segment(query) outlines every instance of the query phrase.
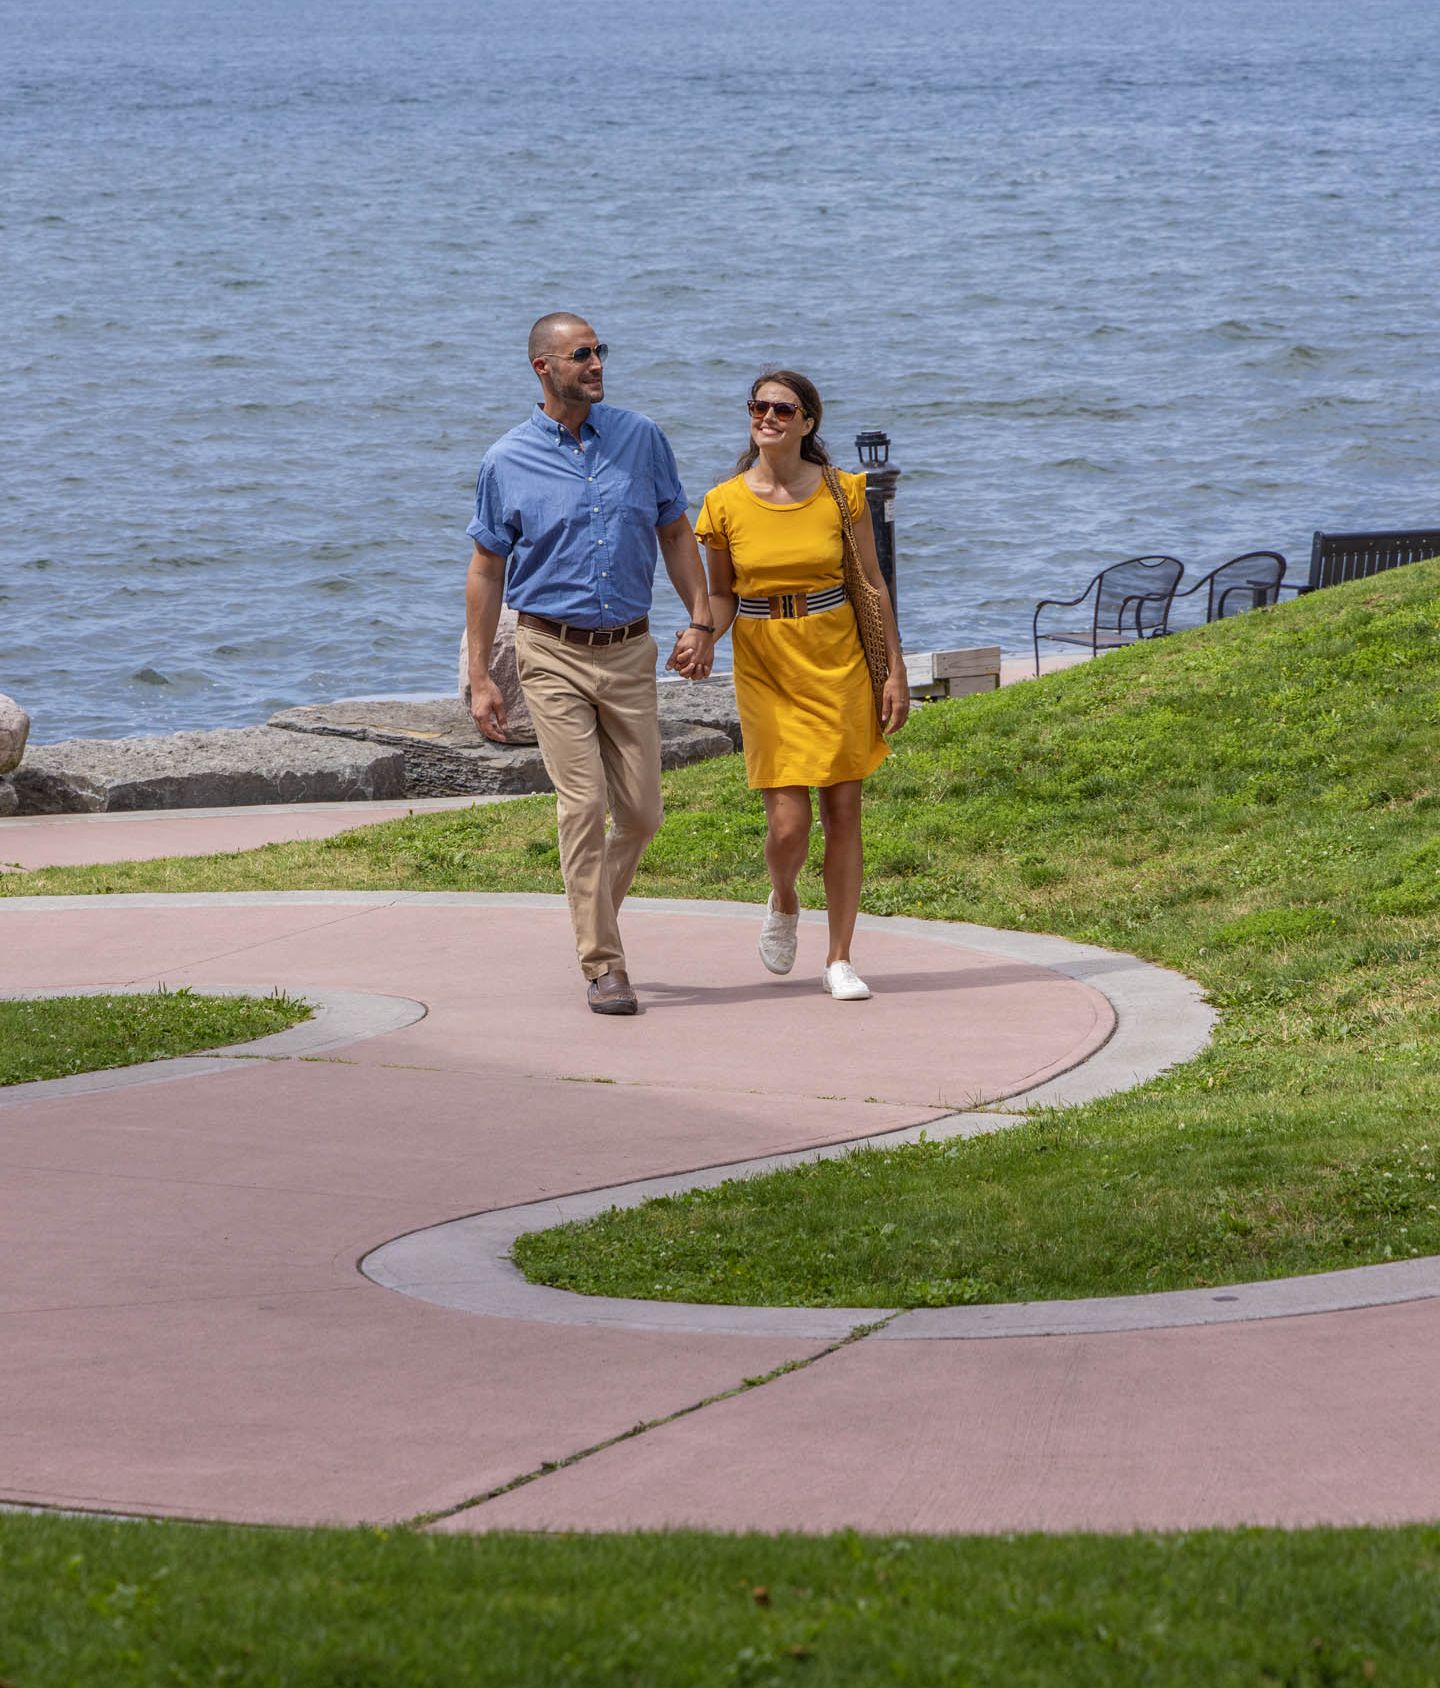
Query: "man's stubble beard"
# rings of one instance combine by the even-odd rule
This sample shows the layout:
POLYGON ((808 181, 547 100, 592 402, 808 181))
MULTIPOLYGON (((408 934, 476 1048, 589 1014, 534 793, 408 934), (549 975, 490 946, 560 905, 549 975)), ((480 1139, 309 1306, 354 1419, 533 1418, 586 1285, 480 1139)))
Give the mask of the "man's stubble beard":
POLYGON ((594 387, 586 386, 579 375, 563 380, 554 380, 555 392, 560 399, 568 403, 597 403, 603 401, 603 379, 594 387))

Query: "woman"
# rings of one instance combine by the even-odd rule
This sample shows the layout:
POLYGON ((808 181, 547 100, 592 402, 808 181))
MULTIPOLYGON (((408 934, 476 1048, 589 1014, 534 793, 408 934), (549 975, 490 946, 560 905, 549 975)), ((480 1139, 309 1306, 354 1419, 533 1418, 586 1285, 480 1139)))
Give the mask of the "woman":
MULTIPOLYGON (((763 790, 767 819, 765 856, 772 887, 759 945, 762 962, 772 973, 787 974, 794 965, 799 911, 796 884, 808 854, 812 817, 810 787, 818 787, 830 942, 821 986, 837 1000, 863 1000, 872 994, 851 965, 850 950, 862 884, 861 783, 887 755, 852 608, 843 592, 843 533, 839 508, 821 472, 830 461, 818 433, 823 407, 814 383, 792 370, 763 374, 750 388, 750 442, 738 461, 736 476, 708 492, 695 532, 707 551, 712 621, 717 637, 734 624, 734 672, 749 786, 763 790)), ((908 686, 894 615, 880 575, 862 475, 840 472, 864 571, 882 592, 889 671, 883 701, 885 734, 900 728, 910 711, 908 686)))

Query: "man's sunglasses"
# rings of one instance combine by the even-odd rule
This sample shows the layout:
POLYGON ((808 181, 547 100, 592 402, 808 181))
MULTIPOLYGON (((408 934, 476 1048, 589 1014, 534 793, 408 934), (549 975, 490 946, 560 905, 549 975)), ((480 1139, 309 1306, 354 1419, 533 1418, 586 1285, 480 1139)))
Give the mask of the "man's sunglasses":
POLYGON ((787 401, 763 401, 751 398, 748 402, 747 407, 750 415, 757 420, 763 419, 768 412, 772 411, 779 420, 787 422, 795 417, 802 410, 798 404, 787 401))
POLYGON ((568 354, 552 353, 544 354, 549 358, 559 361, 568 361, 582 365, 588 363, 593 356, 603 366, 608 356, 609 348, 607 343, 600 343, 593 345, 580 345, 568 354))

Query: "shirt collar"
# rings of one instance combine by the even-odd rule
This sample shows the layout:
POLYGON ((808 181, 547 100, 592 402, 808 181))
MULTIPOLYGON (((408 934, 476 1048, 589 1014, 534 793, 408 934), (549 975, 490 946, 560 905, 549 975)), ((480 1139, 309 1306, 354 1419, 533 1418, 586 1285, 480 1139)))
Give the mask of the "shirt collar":
MULTIPOLYGON (((562 430, 560 424, 546 414, 538 402, 532 412, 531 422, 553 441, 558 441, 563 437, 569 437, 569 430, 562 430)), ((582 438, 599 438, 600 430, 598 425, 599 415, 605 408, 601 403, 592 406, 590 411, 581 427, 580 433, 582 438)))

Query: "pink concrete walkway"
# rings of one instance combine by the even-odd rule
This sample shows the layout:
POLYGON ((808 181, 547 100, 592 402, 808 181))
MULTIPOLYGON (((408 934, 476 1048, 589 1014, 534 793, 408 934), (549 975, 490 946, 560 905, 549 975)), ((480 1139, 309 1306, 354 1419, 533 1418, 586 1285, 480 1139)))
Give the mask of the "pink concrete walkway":
POLYGON ((25 816, 0 819, 0 872, 51 866, 76 866, 177 856, 192 856, 254 848, 266 844, 327 837, 359 826, 433 810, 465 807, 504 799, 472 797, 410 799, 393 802, 350 802, 255 806, 231 808, 25 816))
POLYGON ((870 921, 856 953, 878 994, 868 1005, 834 1005, 817 988, 822 929, 806 926, 796 975, 774 981, 757 966, 753 912, 632 904, 627 931, 645 1014, 616 1022, 586 1013, 562 909, 547 899, 314 897, 0 900, 0 990, 165 983, 370 992, 424 1002, 423 1020, 315 1058, 266 1059, 162 1082, 0 1100, 0 1502, 279 1522, 439 1519, 442 1530, 656 1526, 950 1531, 1414 1520, 1440 1512, 1440 1467, 1430 1451, 1440 1359, 1437 1303, 1212 1328, 976 1341, 862 1339, 835 1350, 826 1339, 589 1327, 454 1311, 368 1282, 357 1263, 383 1242, 460 1216, 635 1179, 917 1126, 957 1107, 1085 1078, 1129 1045, 1144 1000, 1119 997, 1090 951, 1093 980, 1019 959, 1005 946, 870 921), (493 1500, 481 1497, 642 1426, 653 1426, 493 1500), (727 1393, 792 1361, 808 1364, 739 1395, 727 1393))

